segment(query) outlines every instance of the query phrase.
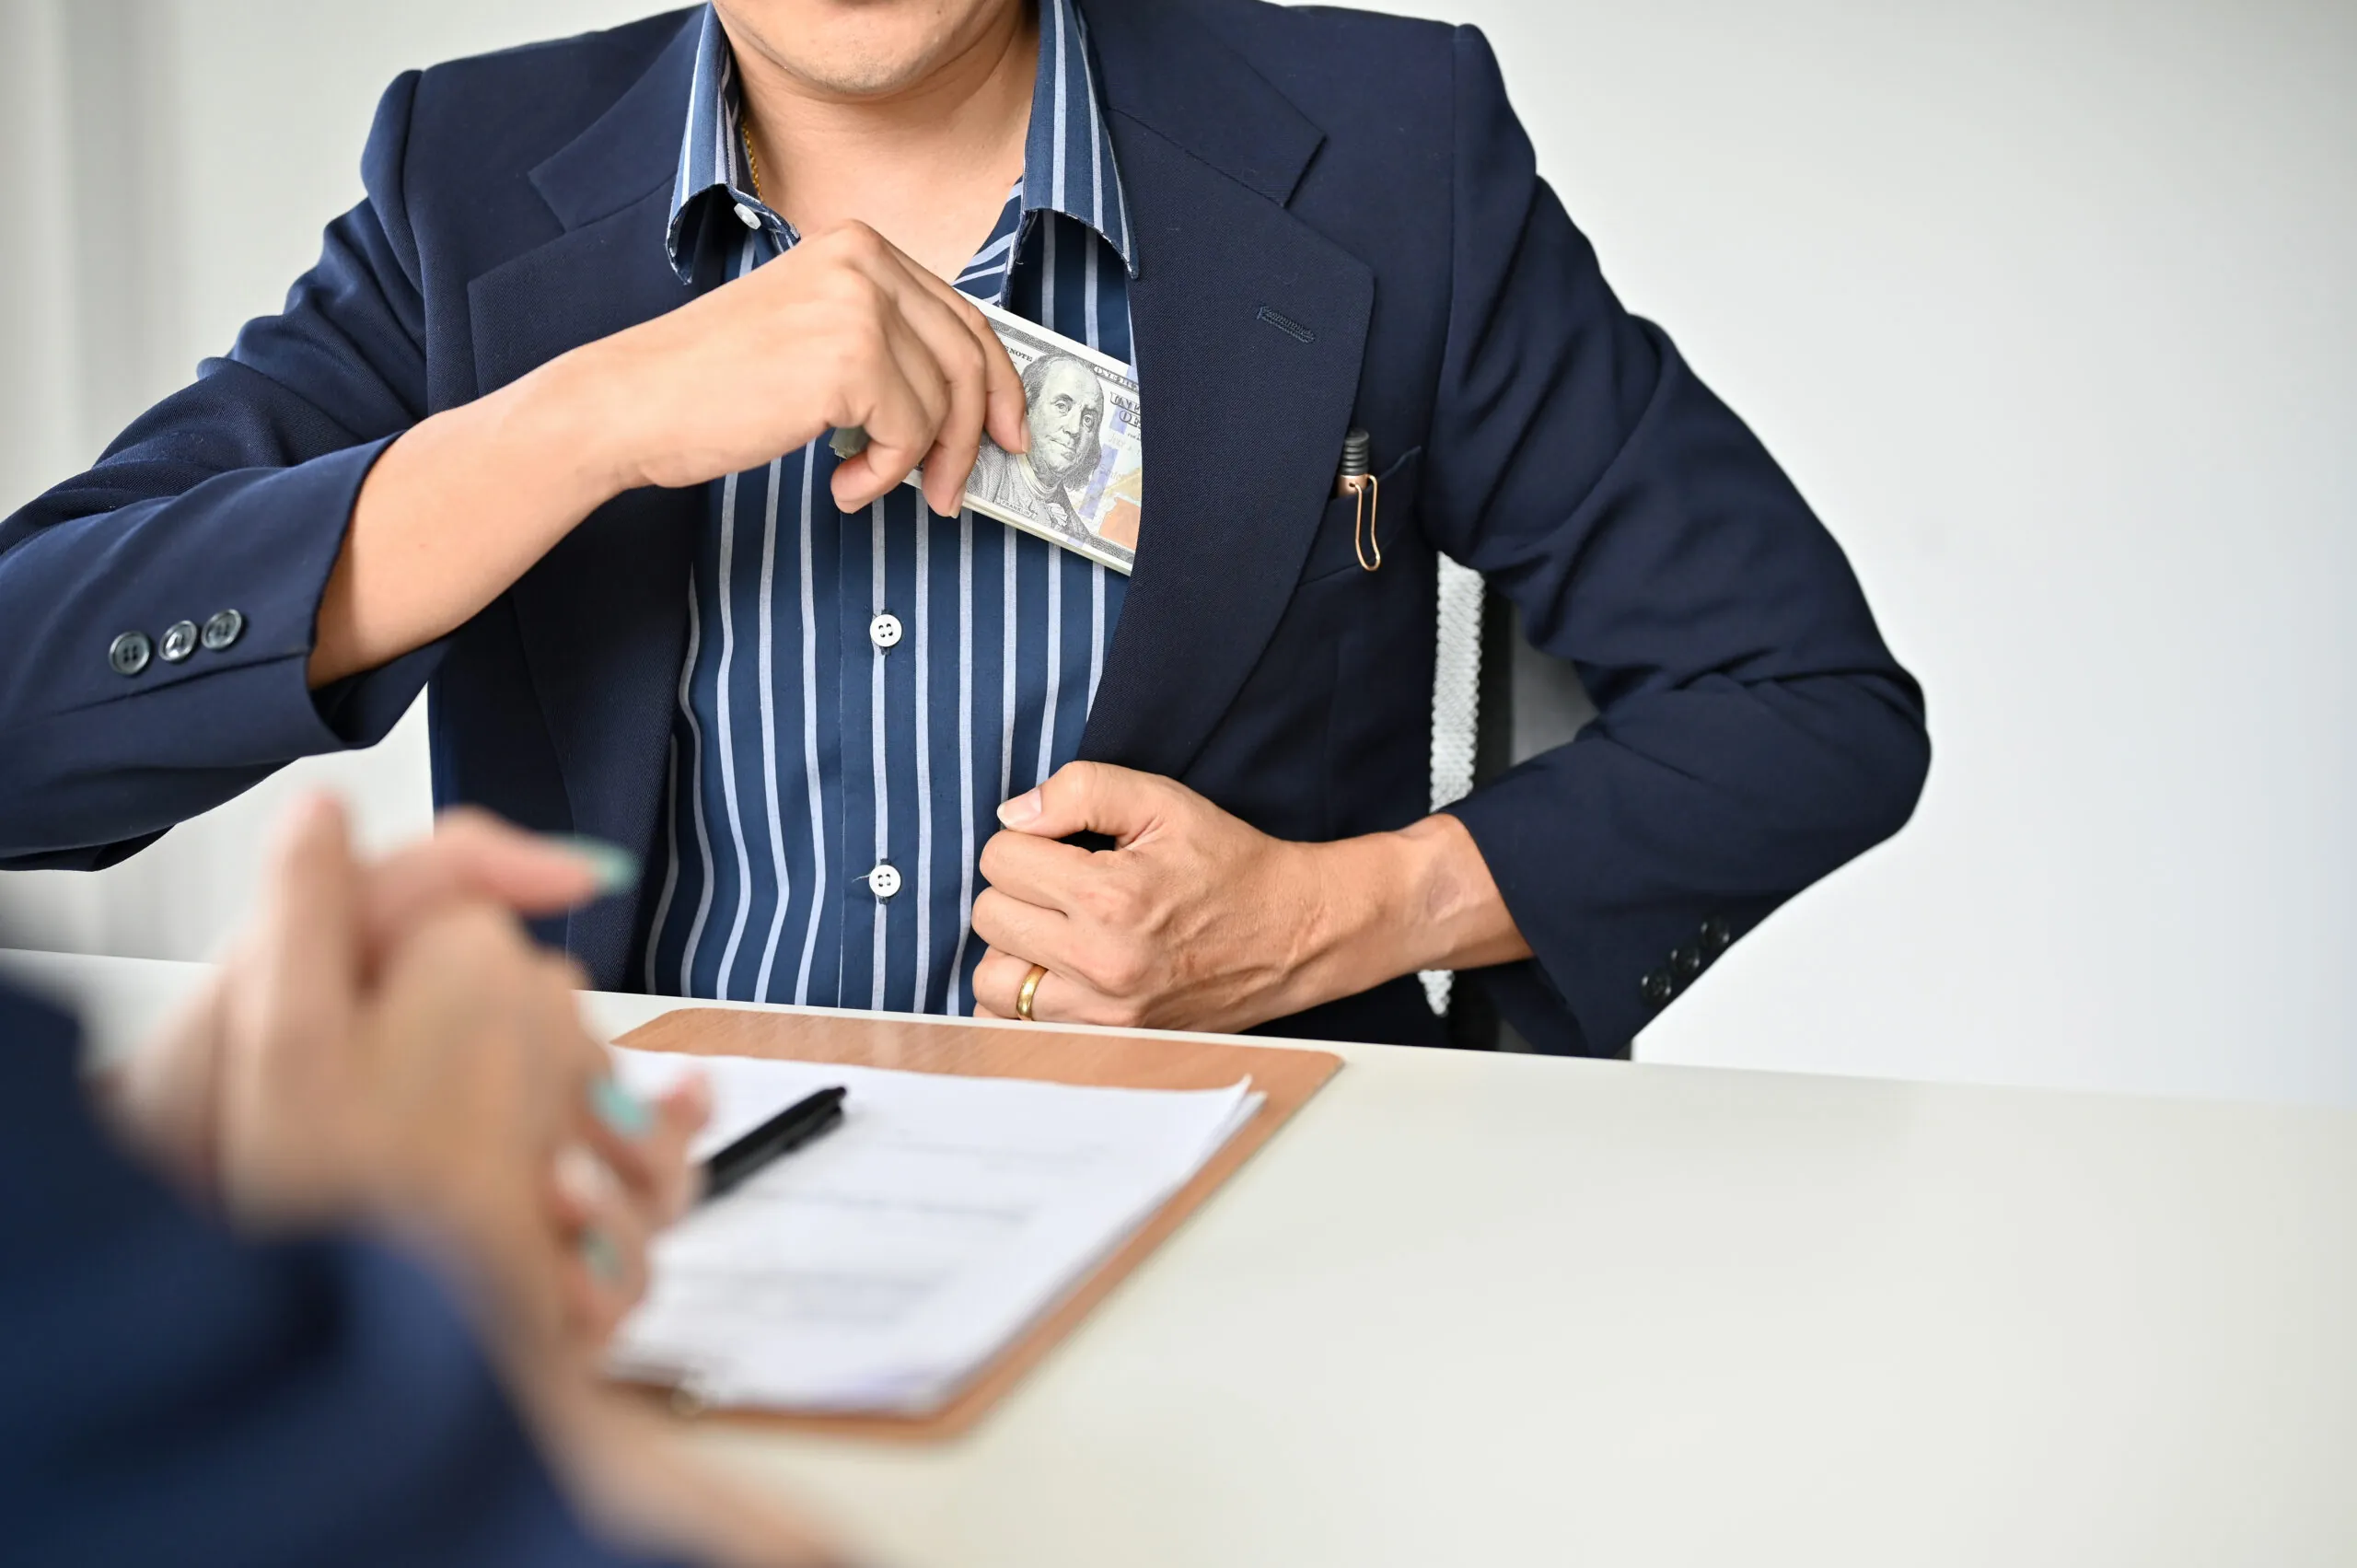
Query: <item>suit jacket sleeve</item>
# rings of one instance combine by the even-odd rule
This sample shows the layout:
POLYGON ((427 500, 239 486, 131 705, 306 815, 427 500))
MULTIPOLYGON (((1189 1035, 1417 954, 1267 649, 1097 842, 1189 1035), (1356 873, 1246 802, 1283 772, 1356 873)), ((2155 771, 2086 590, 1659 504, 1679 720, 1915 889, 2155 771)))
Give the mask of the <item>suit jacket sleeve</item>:
POLYGON ((205 362, 195 383, 144 415, 87 471, 0 523, 0 621, 10 642, 0 684, 0 865, 99 866, 112 863, 300 755, 375 744, 411 704, 440 655, 434 646, 318 694, 306 682, 319 606, 362 483, 384 447, 424 415, 425 383, 417 252, 403 215, 401 174, 416 76, 398 81, 382 100, 363 165, 368 200, 329 227, 320 261, 294 286, 281 314, 248 324, 228 357, 205 362), (109 646, 121 633, 138 630, 156 642, 176 621, 204 621, 226 609, 245 617, 238 642, 125 677, 110 667, 109 646))
POLYGON ((1508 1016, 1541 1049, 1620 1051, 1659 1006, 1658 972, 1681 984, 1694 966, 1672 963, 1715 920, 1739 935, 1791 895, 1901 827, 1916 803, 1929 760, 1920 691, 1886 648, 1845 556, 1755 436, 1696 377, 1661 331, 1624 310, 1604 281, 1592 250, 1542 180, 1485 41, 1470 28, 1456 32, 1452 302, 1422 504, 1434 542, 1512 598, 1535 645, 1575 665, 1599 715, 1571 743, 1528 760, 1457 805, 1537 961, 1485 973, 1508 1016))
POLYGON ((117 1151, 91 1114, 80 1084, 74 1027, 62 1016, 0 989, 0 1516, 7 1520, 9 1560, 54 1565, 157 1562, 252 1565, 496 1564, 530 1568, 616 1562, 570 1515, 454 1311, 430 1280, 394 1255, 351 1241, 250 1247, 198 1215, 117 1151))

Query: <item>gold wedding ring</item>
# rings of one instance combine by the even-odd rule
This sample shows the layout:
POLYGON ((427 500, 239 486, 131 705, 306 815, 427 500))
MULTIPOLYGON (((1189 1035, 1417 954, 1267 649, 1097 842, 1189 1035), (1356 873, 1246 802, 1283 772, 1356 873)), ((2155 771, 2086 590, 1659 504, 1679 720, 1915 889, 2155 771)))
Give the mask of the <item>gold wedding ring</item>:
POLYGON ((1035 963, 1030 968, 1019 988, 1016 1009, 1017 1016, 1025 1022, 1036 1022, 1033 1009, 1038 988, 1049 972, 1046 966, 1035 963))

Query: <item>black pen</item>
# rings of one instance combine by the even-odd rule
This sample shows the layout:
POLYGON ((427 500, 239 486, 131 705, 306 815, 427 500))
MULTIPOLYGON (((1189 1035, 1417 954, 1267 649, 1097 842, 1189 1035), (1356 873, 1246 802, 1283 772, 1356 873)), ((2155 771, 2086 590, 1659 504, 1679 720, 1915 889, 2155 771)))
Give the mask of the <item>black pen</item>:
POLYGON ((821 1089, 792 1105, 710 1156, 704 1163, 705 1179, 700 1203, 724 1196, 781 1156, 817 1139, 842 1122, 847 1089, 842 1086, 821 1089))

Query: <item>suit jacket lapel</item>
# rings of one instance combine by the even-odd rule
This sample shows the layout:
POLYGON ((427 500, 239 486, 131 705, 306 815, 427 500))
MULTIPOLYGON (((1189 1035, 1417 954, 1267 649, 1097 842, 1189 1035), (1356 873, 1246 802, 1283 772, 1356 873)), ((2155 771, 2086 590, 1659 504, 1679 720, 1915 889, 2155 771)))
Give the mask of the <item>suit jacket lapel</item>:
POLYGON ((1087 6, 1120 175, 1136 238, 1138 271, 1129 291, 1143 405, 1153 414, 1136 567, 1080 749, 1083 757, 1181 776, 1252 669, 1286 608, 1329 495, 1356 392, 1375 285, 1371 270, 1283 208, 1323 136, 1279 92, 1197 23, 1152 0, 1102 0, 1087 6))
MULTIPOLYGON (((694 488, 632 491, 594 513, 516 584, 510 595, 526 663, 563 778, 574 829, 643 853, 655 845, 672 703, 685 653, 687 590, 705 493, 694 488)), ((533 182, 565 229, 560 237, 471 281, 469 295, 480 390, 487 393, 572 349, 682 306, 714 281, 684 285, 669 264, 664 243, 696 30, 690 25, 633 88, 576 140, 532 172, 533 182)), ((630 900, 608 900, 574 913, 565 944, 604 987, 621 983, 637 913, 630 900)))

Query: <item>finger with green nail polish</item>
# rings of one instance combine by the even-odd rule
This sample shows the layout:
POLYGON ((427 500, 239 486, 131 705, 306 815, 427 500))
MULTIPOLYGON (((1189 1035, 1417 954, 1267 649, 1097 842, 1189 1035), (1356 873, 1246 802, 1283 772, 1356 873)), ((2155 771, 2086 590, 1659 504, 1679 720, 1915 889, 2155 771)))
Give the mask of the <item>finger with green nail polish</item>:
POLYGON ((654 1114, 649 1103, 610 1075, 594 1080, 590 1085, 589 1097, 593 1110, 608 1128, 622 1138, 635 1140, 644 1136, 653 1129, 654 1114))
POLYGON ((636 886, 642 874, 640 858, 627 850, 606 841, 582 835, 552 835, 548 842, 579 859, 592 872, 600 893, 610 894, 625 891, 636 886))

